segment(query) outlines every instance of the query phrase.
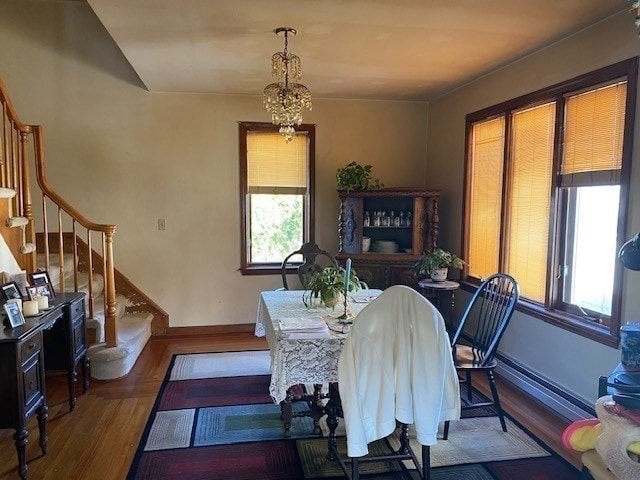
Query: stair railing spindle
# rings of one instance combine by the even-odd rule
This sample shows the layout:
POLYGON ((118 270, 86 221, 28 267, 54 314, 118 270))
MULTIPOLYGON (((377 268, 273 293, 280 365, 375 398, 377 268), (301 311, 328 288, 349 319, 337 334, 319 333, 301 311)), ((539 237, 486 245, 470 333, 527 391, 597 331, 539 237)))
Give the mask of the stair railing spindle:
MULTIPOLYGON (((74 291, 78 291, 78 266, 79 260, 78 253, 77 236, 77 232, 76 223, 75 219, 72 219, 72 229, 73 239, 72 243, 73 255, 73 265, 74 287, 74 291)), ((89 293, 91 296, 91 289, 89 293)))
POLYGON ((64 249, 63 230, 62 211, 60 207, 58 207, 58 230, 59 264, 60 286, 60 291, 65 292, 65 280, 64 257, 64 249))
POLYGON ((46 197, 43 193, 42 199, 43 221, 44 243, 45 268, 48 271, 50 267, 49 246, 49 236, 48 221, 46 199, 46 197))
POLYGON ((89 318, 94 318, 94 309, 93 286, 93 263, 91 231, 87 227, 88 268, 88 273, 89 295, 88 301, 89 313, 89 318))
POLYGON ((0 183, 2 187, 6 186, 6 181, 7 177, 6 172, 6 160, 8 156, 7 143, 7 121, 8 123, 7 105, 2 101, 2 141, 0 145, 0 183))

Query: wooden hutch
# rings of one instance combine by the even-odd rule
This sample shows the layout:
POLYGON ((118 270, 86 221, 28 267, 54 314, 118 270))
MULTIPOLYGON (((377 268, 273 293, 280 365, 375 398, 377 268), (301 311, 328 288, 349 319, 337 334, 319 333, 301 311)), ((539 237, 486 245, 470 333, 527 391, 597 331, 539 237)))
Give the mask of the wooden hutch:
POLYGON ((411 268, 425 250, 431 251, 436 247, 439 229, 438 203, 440 192, 436 190, 413 188, 388 188, 387 189, 360 191, 339 191, 340 206, 339 227, 339 251, 336 259, 343 265, 349 257, 358 277, 370 287, 383 289, 395 284, 401 284, 415 286, 417 279, 411 268), (363 237, 370 237, 370 248, 369 252, 363 252, 363 237), (383 211, 384 215, 375 214, 383 211))

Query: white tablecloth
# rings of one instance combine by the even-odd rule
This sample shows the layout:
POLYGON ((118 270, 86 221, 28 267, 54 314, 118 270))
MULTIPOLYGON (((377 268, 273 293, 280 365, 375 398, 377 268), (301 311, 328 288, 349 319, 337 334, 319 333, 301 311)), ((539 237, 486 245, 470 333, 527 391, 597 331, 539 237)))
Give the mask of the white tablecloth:
MULTIPOLYGON (((280 330, 280 322, 284 322, 288 319, 315 316, 326 318, 331 327, 340 330, 342 325, 336 319, 344 310, 342 304, 336 306, 334 310, 324 307, 306 308, 302 299, 304 290, 262 291, 259 301, 255 332, 256 336, 266 336, 271 355, 271 375, 270 394, 277 404, 286 398, 287 388, 297 384, 322 384, 338 381, 338 360, 346 334, 336 332, 331 329, 329 333, 305 334, 283 336, 280 330)), ((361 302, 349 301, 349 310, 356 315, 367 305, 367 301, 379 294, 380 290, 367 290, 351 296, 361 302)))

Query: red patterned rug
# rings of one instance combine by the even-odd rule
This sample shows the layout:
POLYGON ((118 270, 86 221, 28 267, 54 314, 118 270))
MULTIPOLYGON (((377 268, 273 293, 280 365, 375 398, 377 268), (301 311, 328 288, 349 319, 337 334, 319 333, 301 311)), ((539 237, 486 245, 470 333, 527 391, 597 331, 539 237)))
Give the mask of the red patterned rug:
MULTIPOLYGON (((282 437, 278 408, 272 402, 268 393, 270 377, 265 374, 179 380, 170 380, 175 356, 160 391, 130 470, 127 480, 209 480, 295 480, 344 478, 334 462, 326 462, 326 440, 312 436, 308 418, 293 420, 291 440, 282 437)), ((503 436, 497 419, 481 419, 477 421, 495 420, 498 440, 508 443, 525 458, 503 456, 496 462, 498 452, 490 451, 478 461, 470 463, 460 459, 460 451, 447 462, 447 450, 438 452, 434 449, 442 444, 451 449, 456 441, 466 447, 482 448, 478 441, 464 443, 475 433, 460 431, 455 439, 453 429, 448 441, 440 441, 432 451, 432 464, 437 466, 431 468, 432 480, 578 480, 580 473, 534 438, 520 425, 509 423, 510 437, 503 436)), ((361 477, 369 480, 418 479, 417 473, 395 463, 376 464, 361 477)), ((372 444, 372 448, 382 452, 391 448, 385 440, 372 444)), ((225 375, 222 368, 216 375, 225 375)), ((461 422, 475 422, 472 418, 461 422)))

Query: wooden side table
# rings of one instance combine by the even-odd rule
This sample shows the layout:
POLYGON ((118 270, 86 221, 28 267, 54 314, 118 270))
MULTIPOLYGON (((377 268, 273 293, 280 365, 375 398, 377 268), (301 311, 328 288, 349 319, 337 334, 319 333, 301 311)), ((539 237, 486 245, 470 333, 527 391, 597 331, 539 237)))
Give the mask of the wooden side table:
POLYGON ((458 282, 448 280, 440 282, 435 282, 430 279, 424 279, 418 282, 419 288, 427 293, 424 297, 433 298, 436 300, 436 306, 441 313, 445 316, 445 322, 448 329, 454 329, 455 301, 455 292, 460 286, 458 282), (443 310, 443 308, 447 305, 442 302, 442 297, 448 294, 448 300, 449 312, 448 319, 443 310))

